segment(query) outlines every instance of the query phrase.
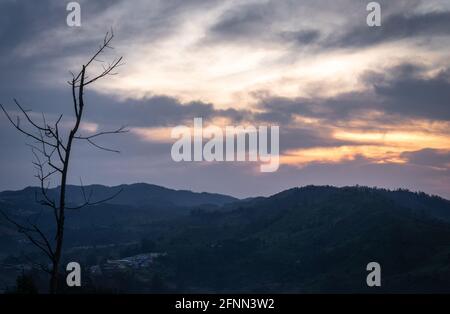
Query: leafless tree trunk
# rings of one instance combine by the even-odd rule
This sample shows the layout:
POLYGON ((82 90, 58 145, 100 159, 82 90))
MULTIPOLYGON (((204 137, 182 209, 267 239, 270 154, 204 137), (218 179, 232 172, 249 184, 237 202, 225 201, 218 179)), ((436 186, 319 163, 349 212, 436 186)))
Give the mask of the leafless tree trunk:
POLYGON ((66 185, 73 143, 77 140, 83 140, 99 149, 115 152, 119 152, 96 144, 95 139, 103 135, 123 133, 127 131, 124 127, 111 131, 102 132, 87 136, 83 136, 78 132, 83 118, 84 102, 84 92, 86 87, 97 80, 109 75, 115 75, 115 69, 121 65, 122 57, 114 60, 110 63, 106 63, 97 59, 106 49, 111 48, 110 43, 114 36, 112 31, 107 33, 102 44, 96 52, 82 68, 80 72, 76 75, 72 73, 72 79, 68 82, 72 90, 72 98, 75 116, 75 121, 66 138, 61 135, 59 124, 63 116, 61 114, 54 124, 48 124, 43 113, 43 124, 37 123, 33 117, 14 99, 15 103, 23 116, 33 131, 29 131, 21 125, 19 115, 15 121, 0 103, 0 106, 8 119, 16 129, 33 140, 34 144, 30 145, 35 158, 34 164, 38 172, 36 176, 40 182, 41 195, 36 195, 36 202, 53 210, 56 228, 53 241, 36 224, 28 221, 25 225, 15 221, 3 212, 0 212, 8 221, 16 226, 19 232, 23 233, 33 245, 45 253, 50 260, 51 268, 47 269, 43 264, 41 268, 50 274, 50 284, 49 289, 50 293, 56 293, 58 289, 58 281, 63 245, 66 210, 73 210, 107 201, 116 196, 118 193, 106 199, 93 202, 91 200, 92 193, 86 195, 83 185, 81 187, 84 201, 81 205, 74 207, 67 206, 66 185), (60 184, 59 198, 53 199, 49 194, 50 177, 57 176, 60 184), (102 64, 103 70, 91 78, 87 74, 88 69, 95 61, 102 64))

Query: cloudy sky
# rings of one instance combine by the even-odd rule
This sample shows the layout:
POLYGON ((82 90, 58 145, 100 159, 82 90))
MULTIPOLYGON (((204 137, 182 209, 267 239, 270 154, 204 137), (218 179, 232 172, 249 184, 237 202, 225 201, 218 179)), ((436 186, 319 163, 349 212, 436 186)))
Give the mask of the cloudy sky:
MULTIPOLYGON (((99 151, 86 144, 77 144, 70 174, 70 181, 111 185, 138 182, 154 183, 174 188, 225 193, 240 197, 272 194, 287 188, 309 184, 362 185, 420 190, 450 198, 450 38, 450 0, 413 0, 381 1, 382 27, 367 27, 366 0, 313 1, 289 0, 189 0, 81 1, 81 27, 67 27, 66 1, 1 0, 0 5, 0 102, 14 114, 13 97, 17 99, 38 118, 43 111, 49 120, 64 112, 65 125, 70 126, 71 108, 70 71, 77 71, 100 44, 106 32, 112 27, 115 35, 112 49, 104 58, 123 56, 125 61, 118 74, 97 82, 86 92, 86 115, 82 130, 85 135, 127 124, 130 133, 102 139, 101 144, 122 150, 120 154, 99 151), (250 162, 174 162, 171 158, 171 128, 179 124, 192 125, 193 117, 202 117, 205 124, 226 125, 280 125, 281 166, 276 173, 260 173, 258 164, 250 162)), ((25 139, 0 116, 0 190, 21 188, 38 183, 33 176, 32 155, 25 139)))

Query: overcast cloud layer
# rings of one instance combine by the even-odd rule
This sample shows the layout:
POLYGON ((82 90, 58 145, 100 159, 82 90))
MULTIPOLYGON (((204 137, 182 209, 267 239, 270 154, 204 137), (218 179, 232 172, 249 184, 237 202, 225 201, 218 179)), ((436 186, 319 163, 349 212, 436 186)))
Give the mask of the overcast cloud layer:
MULTIPOLYGON (((84 183, 116 184, 138 182, 148 182, 177 188, 226 193, 241 197, 272 194, 286 188, 308 184, 363 185, 420 190, 450 198, 450 1, 379 1, 382 9, 382 26, 370 28, 366 23, 366 1, 287 1, 205 1, 195 0, 143 1, 81 1, 82 27, 69 28, 66 24, 66 1, 21 1, 5 0, 0 3, 0 102, 13 111, 13 96, 36 113, 44 112, 51 119, 64 112, 66 126, 71 120, 70 89, 66 82, 98 46, 111 26, 115 32, 114 47, 109 56, 122 55, 125 61, 118 74, 94 84, 86 95, 87 106, 84 134, 125 125, 130 128, 130 133, 103 139, 102 144, 120 149, 121 155, 97 151, 84 144, 77 146, 69 180, 76 184, 81 176, 84 183), (203 117, 205 124, 232 125, 280 125, 281 167, 276 173, 259 173, 259 165, 250 163, 174 163, 170 155, 170 129, 179 124, 191 125, 193 117, 203 117)), ((16 189, 35 184, 30 152, 25 139, 1 117, 0 189, 16 189)))

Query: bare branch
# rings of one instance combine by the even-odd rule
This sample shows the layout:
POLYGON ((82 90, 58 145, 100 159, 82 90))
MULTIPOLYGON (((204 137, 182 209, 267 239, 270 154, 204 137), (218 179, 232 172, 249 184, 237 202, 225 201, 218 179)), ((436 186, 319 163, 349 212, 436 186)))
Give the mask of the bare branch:
MULTIPOLYGON (((96 60, 99 55, 107 48, 113 49, 109 45, 109 44, 114 37, 114 35, 112 29, 111 30, 111 31, 106 33, 105 37, 104 38, 103 43, 99 48, 97 51, 85 65, 84 67, 86 68, 95 60, 96 60)), ((82 75, 82 70, 73 80, 74 82, 78 82, 82 75)))
POLYGON ((99 145, 94 142, 91 139, 87 139, 88 142, 95 147, 101 150, 102 150, 115 153, 120 153, 120 151, 118 150, 110 149, 99 145))
MULTIPOLYGON (((47 129, 46 127, 42 127, 36 124, 31 118, 28 114, 19 103, 15 98, 13 99, 18 108, 19 108, 26 118, 31 125, 38 129, 42 131, 46 131, 47 129)), ((44 121, 45 123, 45 120, 44 121)))
POLYGON ((2 110, 5 114, 7 118, 16 129, 27 136, 32 138, 36 140, 37 141, 52 147, 56 147, 56 145, 48 142, 39 138, 35 135, 27 131, 20 127, 20 120, 18 116, 17 118, 17 122, 14 122, 9 114, 3 106, 1 103, 0 106, 2 110))
POLYGON ((106 67, 102 73, 84 83, 84 85, 88 85, 98 80, 99 79, 104 77, 108 75, 114 75, 117 73, 111 73, 112 71, 118 67, 124 65, 119 62, 121 62, 123 57, 120 57, 118 60, 114 61, 106 67))
POLYGON ((116 130, 110 131, 105 131, 101 132, 88 136, 75 136, 74 138, 82 140, 86 140, 105 135, 117 134, 126 133, 130 131, 124 126, 122 126, 116 130))
POLYGON ((98 204, 104 203, 115 198, 116 197, 124 190, 122 189, 120 189, 120 190, 109 197, 98 201, 92 202, 89 200, 92 194, 92 190, 89 197, 87 201, 84 203, 78 206, 74 207, 66 207, 66 209, 72 210, 76 210, 89 206, 100 205, 98 204))
POLYGON ((0 214, 9 222, 15 226, 17 227, 18 231, 19 232, 25 235, 29 240, 31 242, 37 247, 41 250, 52 260, 53 260, 54 256, 54 254, 49 242, 41 230, 34 225, 31 226, 34 228, 30 228, 18 223, 10 218, 9 217, 3 210, 0 210, 0 214), (44 239, 44 243, 41 242, 35 239, 31 234, 33 232, 38 233, 39 236, 44 239))

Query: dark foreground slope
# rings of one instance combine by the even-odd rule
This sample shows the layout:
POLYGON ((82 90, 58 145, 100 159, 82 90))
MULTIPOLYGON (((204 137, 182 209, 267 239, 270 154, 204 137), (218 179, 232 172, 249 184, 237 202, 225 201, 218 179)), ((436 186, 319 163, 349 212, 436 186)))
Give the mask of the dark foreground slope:
POLYGON ((263 198, 241 203, 231 212, 211 213, 198 211, 182 222, 178 232, 173 230, 168 264, 175 271, 172 280, 199 290, 242 291, 311 292, 450 292, 450 202, 439 198, 403 191, 394 192, 367 188, 304 187, 288 190, 268 198, 263 198), (380 263, 382 270, 382 288, 368 288, 366 284, 366 265, 373 261, 380 263))
MULTIPOLYGON (((66 251, 66 259, 80 261, 86 271, 85 279, 93 275, 96 289, 114 289, 119 292, 327 292, 450 292, 450 202, 441 198, 401 190, 391 191, 361 187, 349 187, 343 188, 310 186, 287 190, 267 198, 263 197, 240 201, 222 196, 214 204, 208 195, 209 206, 203 200, 191 200, 188 205, 148 201, 147 205, 142 205, 152 195, 129 194, 129 202, 125 205, 120 200, 87 209, 83 212, 69 216, 66 251), (143 268, 126 265, 116 274, 108 260, 117 260, 150 252, 162 253, 143 268), (377 261, 382 267, 382 287, 369 289, 366 284, 366 264, 377 261), (183 214, 166 215, 180 210, 183 214)), ((27 207, 16 204, 14 208, 17 215, 25 215, 27 207)))

